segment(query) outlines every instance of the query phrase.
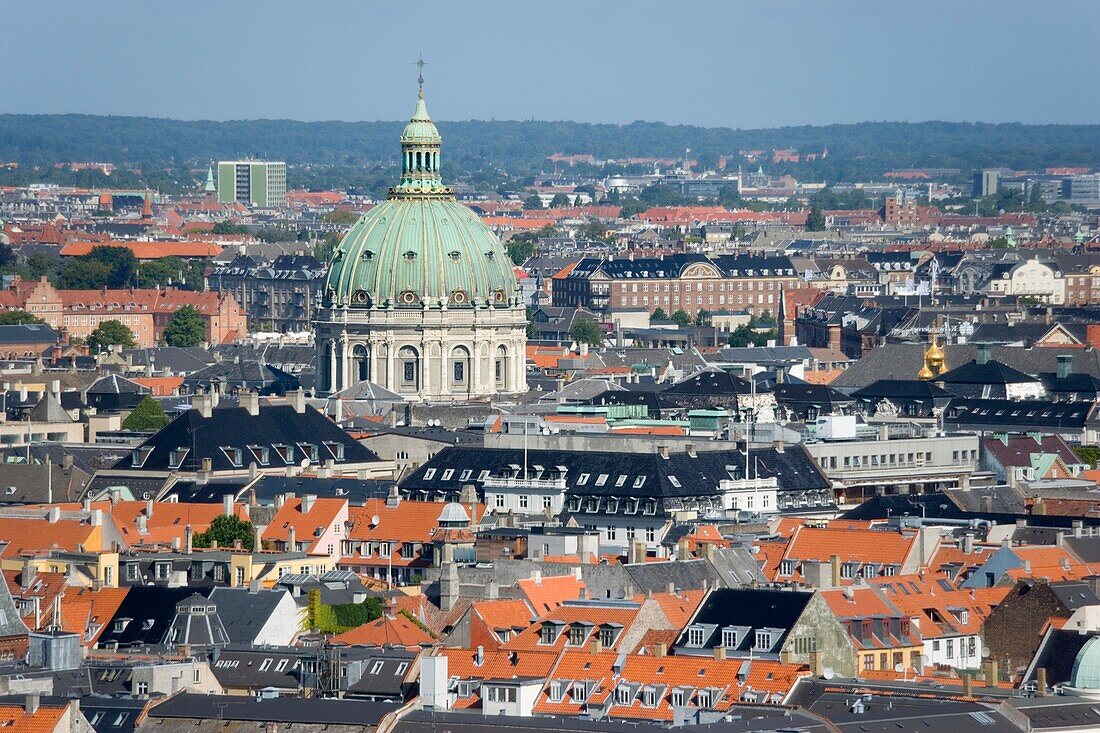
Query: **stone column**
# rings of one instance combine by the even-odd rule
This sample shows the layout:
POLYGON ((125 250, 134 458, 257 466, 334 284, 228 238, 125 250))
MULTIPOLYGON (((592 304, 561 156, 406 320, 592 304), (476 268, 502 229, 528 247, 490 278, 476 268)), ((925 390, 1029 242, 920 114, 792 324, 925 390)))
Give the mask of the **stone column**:
POLYGON ((425 397, 429 396, 431 391, 430 364, 430 352, 429 343, 426 338, 422 337, 419 344, 420 356, 420 368, 421 372, 419 382, 419 393, 425 397))
POLYGON ((336 359, 335 350, 336 346, 334 341, 328 340, 328 360, 329 362, 327 366, 329 374, 327 388, 330 393, 337 391, 335 387, 336 383, 336 359))
POLYGON ((378 380, 376 372, 376 355, 378 346, 378 342, 373 339, 369 341, 368 348, 368 380, 378 384, 378 380))
POLYGON ((390 339, 386 341, 387 347, 387 365, 386 388, 396 393, 398 392, 398 384, 394 377, 394 363, 395 357, 393 340, 390 339))
POLYGON ((350 356, 347 332, 343 331, 340 336, 340 389, 341 391, 350 386, 349 370, 350 366, 350 356))

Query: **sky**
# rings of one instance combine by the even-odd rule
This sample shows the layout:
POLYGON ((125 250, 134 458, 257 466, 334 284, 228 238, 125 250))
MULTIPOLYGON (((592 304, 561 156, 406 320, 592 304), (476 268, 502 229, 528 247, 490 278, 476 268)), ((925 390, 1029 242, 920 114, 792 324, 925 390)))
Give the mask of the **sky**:
POLYGON ((0 32, 0 113, 87 113, 199 119, 397 120, 409 117, 416 98, 416 59, 423 53, 426 97, 434 119, 526 119, 626 123, 636 120, 740 128, 875 121, 931 120, 1048 123, 1100 123, 1100 79, 1095 52, 1100 20, 1098 0, 631 0, 422 0, 399 2, 371 0, 5 0, 0 32))

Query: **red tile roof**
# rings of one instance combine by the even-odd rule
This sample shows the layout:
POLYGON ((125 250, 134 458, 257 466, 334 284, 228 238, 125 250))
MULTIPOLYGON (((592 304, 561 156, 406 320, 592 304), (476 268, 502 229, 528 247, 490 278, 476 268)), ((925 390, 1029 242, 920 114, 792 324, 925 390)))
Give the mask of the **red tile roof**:
POLYGON ((392 616, 384 615, 380 618, 333 637, 330 642, 363 646, 379 646, 388 645, 410 647, 433 643, 434 638, 403 614, 397 614, 392 616))

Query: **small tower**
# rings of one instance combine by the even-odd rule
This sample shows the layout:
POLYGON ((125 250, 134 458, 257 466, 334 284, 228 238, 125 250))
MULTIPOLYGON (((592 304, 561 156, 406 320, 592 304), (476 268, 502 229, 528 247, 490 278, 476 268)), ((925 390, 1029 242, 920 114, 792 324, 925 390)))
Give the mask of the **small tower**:
POLYGON ((152 206, 152 197, 151 192, 147 190, 143 199, 142 218, 145 219, 151 219, 153 215, 152 206))
POLYGON ((204 188, 204 192, 211 195, 216 194, 217 190, 213 173, 212 166, 208 166, 208 169, 204 188))

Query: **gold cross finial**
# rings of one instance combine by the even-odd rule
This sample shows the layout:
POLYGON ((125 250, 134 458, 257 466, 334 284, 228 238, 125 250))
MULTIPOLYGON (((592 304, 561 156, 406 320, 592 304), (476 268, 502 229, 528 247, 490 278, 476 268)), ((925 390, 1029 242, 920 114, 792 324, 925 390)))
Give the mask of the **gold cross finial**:
POLYGON ((419 89, 418 96, 423 99, 423 86, 424 82, 423 73, 423 68, 426 64, 421 55, 416 63, 418 67, 419 71, 418 82, 419 89))

